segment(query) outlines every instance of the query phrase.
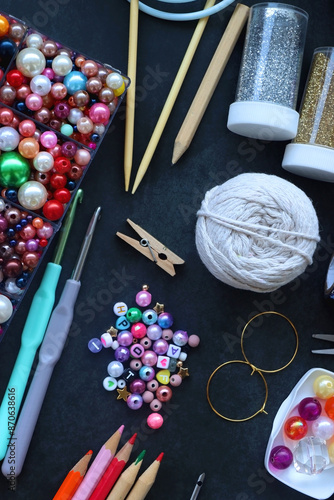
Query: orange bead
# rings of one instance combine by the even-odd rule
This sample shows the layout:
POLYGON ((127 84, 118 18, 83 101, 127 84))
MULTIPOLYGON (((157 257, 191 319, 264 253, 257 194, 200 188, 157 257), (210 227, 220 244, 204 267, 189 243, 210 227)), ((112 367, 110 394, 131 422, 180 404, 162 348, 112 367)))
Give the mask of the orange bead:
POLYGON ((44 223, 42 219, 39 217, 37 217, 33 219, 32 224, 36 229, 38 229, 42 228, 44 223))
POLYGON ((24 158, 31 159, 35 157, 38 154, 39 150, 39 144, 34 138, 30 137, 21 140, 18 147, 20 153, 24 158))
POLYGON ((0 36, 3 36, 7 34, 9 29, 9 23, 7 19, 2 15, 0 15, 0 36))

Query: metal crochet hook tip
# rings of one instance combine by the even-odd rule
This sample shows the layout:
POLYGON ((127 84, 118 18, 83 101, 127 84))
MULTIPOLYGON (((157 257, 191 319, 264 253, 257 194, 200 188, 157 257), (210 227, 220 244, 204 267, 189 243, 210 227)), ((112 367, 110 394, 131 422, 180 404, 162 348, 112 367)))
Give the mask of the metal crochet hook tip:
POLYGON ((72 274, 72 279, 79 282, 83 268, 93 236, 96 226, 97 222, 101 217, 101 212, 102 210, 100 206, 96 208, 90 221, 81 247, 77 261, 72 274))
POLYGON ((199 494, 201 488, 203 484, 205 477, 205 473, 202 473, 198 478, 190 500, 196 500, 199 494))
POLYGON ((67 213, 63 224, 60 231, 60 234, 57 245, 55 249, 53 261, 56 264, 60 264, 67 241, 70 231, 74 221, 75 217, 76 210, 78 203, 82 203, 84 193, 82 189, 78 189, 69 208, 67 213))

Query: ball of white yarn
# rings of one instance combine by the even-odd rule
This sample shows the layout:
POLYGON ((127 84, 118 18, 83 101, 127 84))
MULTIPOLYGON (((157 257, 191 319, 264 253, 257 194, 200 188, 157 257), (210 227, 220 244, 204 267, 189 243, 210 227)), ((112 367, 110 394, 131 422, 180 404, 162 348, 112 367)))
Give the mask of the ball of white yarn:
POLYGON ((311 262, 319 237, 318 219, 312 203, 303 191, 288 181, 273 175, 250 173, 246 173, 237 176, 207 192, 197 215, 196 236, 196 244, 199 255, 203 263, 214 276, 223 282, 236 288, 260 292, 271 292, 288 283, 301 274, 311 262))

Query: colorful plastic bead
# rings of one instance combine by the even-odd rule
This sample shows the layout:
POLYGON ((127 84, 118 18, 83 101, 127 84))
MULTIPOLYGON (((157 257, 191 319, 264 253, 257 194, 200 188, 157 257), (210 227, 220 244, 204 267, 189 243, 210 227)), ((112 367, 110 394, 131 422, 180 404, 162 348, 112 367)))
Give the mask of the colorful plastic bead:
POLYGON ((170 362, 170 358, 167 356, 163 356, 159 355, 158 357, 157 364, 156 363, 157 368, 168 369, 169 367, 170 362))
POLYGON ((142 314, 142 321, 147 325, 153 325, 157 320, 157 313, 152 309, 146 309, 142 314))
POLYGON ((125 316, 120 316, 116 321, 115 325, 118 330, 127 330, 129 327, 130 329, 130 323, 125 316))
POLYGON ((101 341, 97 338, 92 338, 88 343, 88 347, 91 352, 95 353, 99 352, 103 349, 103 345, 101 341))
POLYGON ((166 385, 169 383, 170 375, 170 371, 166 369, 162 370, 160 370, 156 375, 157 380, 161 383, 161 384, 166 385))
POLYGON ((315 437, 317 437, 326 441, 330 439, 334 434, 334 422, 330 419, 326 417, 320 417, 312 423, 312 432, 315 437))
POLYGON ((173 323, 173 317, 170 313, 166 312, 162 312, 158 317, 158 323, 161 328, 166 329, 171 327, 173 323))
POLYGON ((131 328, 131 332, 134 338, 135 337, 136 339, 140 339, 146 336, 147 329, 145 325, 143 323, 139 322, 132 324, 131 328))
POLYGON ((115 351, 115 359, 120 362, 122 363, 126 362, 129 358, 130 356, 130 352, 128 348, 123 346, 119 346, 115 351))
POLYGON ((149 391, 145 391, 142 395, 143 399, 144 402, 148 404, 152 402, 154 398, 154 394, 153 393, 149 391))
POLYGON ((173 374, 170 378, 170 384, 175 387, 177 387, 182 384, 182 380, 183 380, 181 376, 177 374, 173 374))
POLYGON ((200 341, 200 340, 199 336, 195 335, 190 335, 188 339, 188 343, 190 347, 197 347, 199 345, 200 341))
POLYGON ((143 401, 143 399, 140 394, 130 394, 127 399, 127 401, 126 401, 129 408, 133 410, 137 410, 142 407, 143 401))
POLYGON ((180 330, 178 330, 174 332, 173 337, 173 343, 178 346, 185 346, 188 342, 188 335, 186 331, 180 330))
POLYGON ((147 418, 147 425, 151 428, 155 430, 160 428, 163 424, 163 417, 158 413, 151 413, 147 418))
POLYGON ((157 380, 154 379, 148 382, 147 383, 147 390, 151 392, 155 392, 158 388, 159 386, 159 382, 158 384, 157 380))
POLYGON ((173 331, 170 329, 163 329, 162 334, 162 338, 167 341, 170 341, 173 337, 173 331))
POLYGON ((142 362, 138 359, 132 359, 130 362, 130 368, 135 371, 139 371, 142 366, 142 362))
POLYGON ((325 406, 325 412, 327 413, 328 417, 334 420, 334 397, 331 397, 326 401, 325 406))
POLYGON ((140 343, 144 348, 145 350, 149 349, 152 345, 152 341, 147 337, 142 337, 144 338, 140 339, 140 343))
POLYGON ((122 376, 126 383, 130 383, 132 381, 136 378, 136 374, 134 372, 131 368, 126 368, 128 369, 125 369, 122 375, 122 376))
POLYGON ((167 351, 169 346, 167 341, 166 341, 163 339, 157 339, 153 344, 153 350, 156 354, 161 355, 166 354, 167 351))
POLYGON ((293 460, 293 455, 290 449, 285 446, 281 445, 274 447, 271 451, 269 460, 271 465, 276 469, 283 470, 288 468, 291 464, 293 460))
POLYGON ((131 322, 129 323, 136 323, 140 321, 142 316, 142 312, 137 308, 129 308, 126 314, 127 319, 131 322))
POLYGON ((121 316, 125 316, 128 310, 128 306, 123 302, 117 302, 113 307, 113 311, 115 315, 121 317, 121 316))
POLYGON ((113 339, 110 334, 106 332, 107 333, 102 334, 101 339, 101 340, 103 347, 108 348, 112 347, 113 339))
POLYGON ((142 290, 136 294, 136 303, 141 307, 146 307, 150 305, 152 298, 152 296, 150 292, 147 291, 149 290, 144 289, 146 290, 142 290))
POLYGON ((301 417, 297 416, 293 416, 289 418, 288 418, 284 425, 284 429, 285 433, 290 439, 295 440, 299 440, 306 436, 306 435, 308 431, 308 426, 306 420, 305 420, 301 417))
POLYGON ((141 367, 139 371, 139 376, 143 381, 147 382, 153 380, 155 376, 155 370, 150 366, 145 366, 145 365, 141 367))
POLYGON ((124 370, 124 367, 122 363, 118 361, 113 361, 108 364, 107 369, 108 372, 111 377, 115 377, 115 378, 119 377, 123 374, 124 370))
POLYGON ((173 344, 170 344, 168 348, 167 355, 168 356, 172 358, 178 359, 181 352, 181 347, 177 346, 173 344))
POLYGON ((142 360, 143 365, 150 366, 155 366, 157 362, 157 356, 155 352, 150 350, 146 350, 141 357, 141 362, 142 360))
POLYGON ((145 351, 144 347, 140 344, 135 344, 130 347, 130 353, 132 357, 137 358, 141 358, 143 355, 145 351))
POLYGON ((172 391, 170 387, 168 386, 161 386, 157 389, 156 393, 156 397, 159 401, 164 402, 165 402, 169 401, 172 397, 172 391))
POLYGON ((162 330, 160 326, 156 324, 153 324, 147 327, 147 336, 152 340, 156 340, 161 338, 162 336, 162 330))
POLYGON ((116 389, 117 387, 117 380, 113 377, 106 377, 103 381, 103 387, 108 391, 112 391, 116 389))
POLYGON ((183 362, 187 359, 187 353, 183 352, 181 352, 179 356, 179 360, 183 362))
POLYGON ((150 404, 150 407, 152 411, 156 412, 160 411, 162 407, 162 402, 157 399, 153 399, 150 404))
POLYGON ((144 380, 136 378, 137 379, 132 380, 129 387, 131 392, 137 394, 142 394, 146 389, 146 384, 144 380))
POLYGON ((328 399, 333 396, 334 396, 334 378, 329 376, 330 375, 324 375, 317 377, 313 385, 313 389, 316 396, 323 399, 328 399))
POLYGON ((299 404, 298 407, 298 411, 299 415, 307 421, 312 421, 317 419, 320 415, 322 410, 321 404, 317 399, 310 397, 306 397, 308 398, 304 398, 299 404))
POLYGON ((119 345, 127 347, 131 345, 133 341, 133 337, 132 333, 126 330, 122 331, 117 335, 117 340, 119 344, 119 345))

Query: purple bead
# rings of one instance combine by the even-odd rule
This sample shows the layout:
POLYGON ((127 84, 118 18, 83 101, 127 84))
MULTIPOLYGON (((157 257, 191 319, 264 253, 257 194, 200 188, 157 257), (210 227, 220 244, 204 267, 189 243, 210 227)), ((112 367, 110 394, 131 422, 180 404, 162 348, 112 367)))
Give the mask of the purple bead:
POLYGON ((136 303, 141 307, 146 307, 151 303, 152 297, 150 293, 146 290, 142 290, 136 294, 136 303))
POLYGON ((29 240, 25 242, 26 250, 29 251, 37 251, 39 244, 35 239, 29 239, 29 240))
POLYGON ((1 216, 0 217, 0 232, 2 232, 6 230, 8 226, 8 223, 5 217, 1 216))
POLYGON ((122 363, 128 360, 130 356, 129 348, 128 350, 126 347, 120 346, 115 351, 115 359, 118 361, 122 363))
POLYGON ((157 362, 157 357, 156 353, 150 350, 146 350, 148 351, 145 351, 141 358, 142 363, 147 366, 155 366, 157 362))
POLYGON ((102 343, 101 342, 98 338, 92 338, 88 343, 88 347, 91 352, 96 353, 101 351, 103 347, 102 343))
POLYGON ((124 330, 119 333, 117 337, 117 340, 120 346, 126 346, 126 347, 132 344, 133 340, 133 336, 131 332, 124 330))
POLYGON ((159 326, 155 324, 152 325, 148 326, 147 329, 146 333, 148 338, 149 338, 152 340, 156 340, 162 337, 162 328, 159 326))
POLYGON ((143 381, 147 382, 153 380, 153 379, 155 376, 155 371, 153 367, 149 366, 142 366, 139 371, 139 376, 143 381))
POLYGON ((176 345, 181 347, 187 344, 188 340, 188 335, 186 331, 180 330, 178 330, 174 332, 173 337, 173 343, 176 345))
POLYGON ((64 119, 67 118, 70 112, 70 108, 68 104, 64 102, 60 102, 56 104, 54 108, 54 113, 56 117, 60 119, 64 119))
POLYGON ((288 468, 291 464, 293 460, 293 455, 289 448, 285 447, 287 446, 280 445, 273 448, 271 451, 269 460, 272 466, 277 469, 284 469, 288 468))
POLYGON ((61 155, 65 157, 69 159, 75 158, 74 157, 78 149, 75 143, 68 141, 67 141, 63 143, 61 147, 61 155))
POLYGON ((173 317, 170 313, 166 312, 162 312, 158 317, 158 323, 161 328, 165 329, 170 327, 173 323, 173 317))
POLYGON ((140 409, 143 403, 143 401, 142 396, 139 394, 131 394, 127 399, 127 404, 130 409, 135 410, 140 409))
POLYGON ((146 384, 144 380, 140 379, 134 379, 130 384, 130 386, 129 387, 131 392, 135 394, 142 394, 146 389, 146 384))
POLYGON ((163 339, 159 339, 155 341, 153 345, 153 350, 156 354, 161 355, 165 354, 167 352, 169 345, 167 341, 163 339))
POLYGON ((322 409, 321 404, 318 400, 312 397, 307 397, 300 401, 298 408, 299 415, 307 421, 312 421, 317 419, 321 414, 322 409))

